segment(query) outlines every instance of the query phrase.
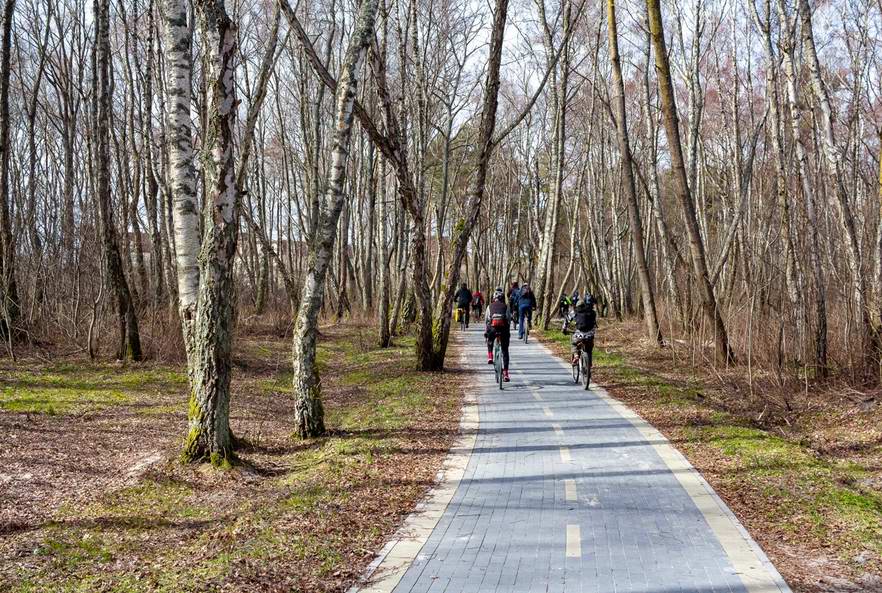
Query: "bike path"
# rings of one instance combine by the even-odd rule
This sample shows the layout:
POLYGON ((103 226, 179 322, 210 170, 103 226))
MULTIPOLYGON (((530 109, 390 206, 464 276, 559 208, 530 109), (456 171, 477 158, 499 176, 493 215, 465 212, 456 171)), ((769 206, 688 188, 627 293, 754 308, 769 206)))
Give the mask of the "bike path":
POLYGON ((532 338, 528 345, 511 340, 511 381, 501 392, 494 382, 493 366, 488 366, 480 328, 473 327, 460 335, 466 368, 477 372, 472 388, 477 400, 470 425, 477 430, 467 431, 451 457, 461 468, 451 470, 421 510, 409 519, 398 538, 388 545, 376 564, 372 583, 361 591, 405 593, 524 593, 541 592, 634 593, 789 593, 788 587, 766 557, 708 485, 662 435, 595 385, 590 392, 573 383, 569 367, 532 338))

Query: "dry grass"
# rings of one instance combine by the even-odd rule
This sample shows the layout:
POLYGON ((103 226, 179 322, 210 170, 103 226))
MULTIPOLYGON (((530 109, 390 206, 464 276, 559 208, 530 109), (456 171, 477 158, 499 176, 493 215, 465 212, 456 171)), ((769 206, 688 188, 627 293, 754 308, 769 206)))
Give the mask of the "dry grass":
MULTIPOLYGON (((682 338, 673 340, 670 347, 660 350, 643 341, 643 325, 635 321, 617 323, 602 319, 597 344, 594 379, 664 433, 689 459, 722 496, 774 562, 797 593, 882 591, 882 429, 882 410, 873 394, 856 394, 843 380, 817 387, 779 379, 775 373, 741 365, 729 368, 714 367, 709 347, 699 347, 682 338)), ((552 343, 562 356, 568 356, 570 342, 558 332, 548 332, 543 338, 552 343)))
POLYGON ((180 367, 155 363, 125 366, 71 361, 60 364, 24 361, 14 366, 7 362, 0 373, 0 432, 8 436, 0 450, 0 522, 0 590, 17 592, 140 591, 344 591, 362 571, 376 550, 431 484, 457 428, 462 374, 423 375, 414 371, 412 340, 404 338, 394 349, 376 350, 372 330, 362 325, 324 328, 319 355, 330 435, 325 438, 299 442, 292 435, 293 418, 290 398, 290 343, 274 321, 261 329, 253 320, 248 334, 237 341, 232 408, 233 431, 247 442, 240 466, 228 471, 181 465, 176 458, 185 431, 186 385, 180 367))

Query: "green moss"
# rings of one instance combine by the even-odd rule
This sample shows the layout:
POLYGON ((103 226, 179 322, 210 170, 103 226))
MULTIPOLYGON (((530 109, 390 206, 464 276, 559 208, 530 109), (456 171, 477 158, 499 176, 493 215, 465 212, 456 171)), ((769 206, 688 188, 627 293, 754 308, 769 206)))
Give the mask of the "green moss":
POLYGON ((186 377, 176 369, 130 367, 123 369, 109 365, 81 364, 60 364, 27 370, 20 369, 4 370, 0 382, 0 410, 36 414, 66 414, 100 410, 111 406, 128 404, 144 396, 152 395, 159 391, 178 390, 186 384, 186 377))
POLYGON ((228 470, 232 469, 233 465, 231 458, 227 455, 222 454, 217 452, 212 452, 210 456, 210 461, 211 465, 219 469, 224 470, 228 470))
MULTIPOLYGON (((401 449, 404 437, 397 429, 412 426, 415 419, 440 406, 455 407, 456 394, 438 394, 434 386, 438 376, 413 372, 413 337, 399 337, 397 348, 377 349, 370 331, 340 339, 333 335, 320 343, 319 358, 327 367, 326 385, 345 386, 346 404, 329 406, 326 422, 334 429, 330 436, 299 443, 273 462, 285 470, 278 476, 265 476, 243 496, 238 489, 218 482, 235 476, 215 476, 207 482, 142 477, 139 483, 110 493, 87 505, 71 504, 58 511, 55 524, 44 533, 72 548, 87 534, 99 544, 90 561, 87 551, 77 552, 82 558, 73 570, 50 563, 22 568, 14 585, 21 591, 77 593, 99 590, 130 593, 195 593, 214 587, 235 573, 248 574, 248 567, 296 562, 316 568, 310 575, 332 575, 347 568, 348 550, 371 545, 366 538, 377 538, 389 528, 386 520, 358 530, 356 540, 349 532, 300 529, 302 525, 334 524, 350 497, 363 495, 360 485, 387 479, 375 464, 378 457, 401 449), (216 504, 218 492, 223 492, 223 504, 216 504), (118 564, 101 558, 125 560, 118 564), (136 564, 137 573, 128 569, 136 564)), ((258 385, 265 392, 290 392, 291 371, 286 370, 258 385)), ((192 419, 202 419, 202 412, 193 397, 178 407, 192 419)), ((60 558, 77 558, 73 551, 52 551, 60 558)), ((144 413, 159 413, 163 406, 144 406, 144 413)), ((188 430, 187 443, 199 438, 198 430, 188 430)))
POLYGON ((279 393, 290 394, 293 382, 293 371, 286 370, 279 373, 274 377, 270 379, 262 379, 256 383, 260 392, 269 395, 279 393))
POLYGON ((188 432, 183 443, 182 456, 182 461, 187 462, 191 462, 197 460, 197 452, 198 442, 201 435, 201 424, 203 420, 203 412, 200 407, 195 393, 191 392, 188 407, 188 432))
POLYGON ((175 481, 160 481, 148 479, 136 485, 122 489, 105 498, 90 508, 92 513, 119 519, 133 520, 125 523, 136 527, 142 520, 145 525, 158 518, 181 519, 203 518, 210 516, 210 510, 204 508, 198 504, 195 491, 189 484, 175 481))
POLYGON ((56 568, 62 568, 68 570, 73 570, 86 563, 107 563, 113 560, 113 555, 105 546, 103 540, 89 532, 82 533, 75 531, 71 533, 66 533, 56 530, 55 534, 45 539, 35 550, 35 555, 49 557, 56 568))

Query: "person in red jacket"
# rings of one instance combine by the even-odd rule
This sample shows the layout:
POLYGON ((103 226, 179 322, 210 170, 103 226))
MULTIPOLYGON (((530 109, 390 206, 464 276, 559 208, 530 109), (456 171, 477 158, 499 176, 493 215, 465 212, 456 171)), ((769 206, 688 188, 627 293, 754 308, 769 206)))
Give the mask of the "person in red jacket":
POLYGON ((484 299, 483 295, 479 290, 475 290, 472 295, 472 299, 471 303, 473 315, 474 319, 479 319, 484 307, 484 299))

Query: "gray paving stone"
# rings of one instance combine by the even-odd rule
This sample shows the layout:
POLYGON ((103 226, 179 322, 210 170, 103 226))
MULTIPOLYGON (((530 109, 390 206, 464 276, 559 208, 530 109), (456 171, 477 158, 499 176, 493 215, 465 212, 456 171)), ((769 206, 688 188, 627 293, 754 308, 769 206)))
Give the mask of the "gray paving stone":
MULTIPOLYGON (((573 384, 567 373, 541 346, 512 341, 512 381, 503 392, 494 386, 492 370, 476 357, 471 364, 478 371, 480 426, 467 469, 448 507, 420 553, 393 591, 402 593, 747 593, 745 588, 701 511, 643 433, 600 396, 573 384), (579 525, 581 557, 567 557, 567 525, 579 525), (577 501, 566 501, 564 480, 575 481, 577 501), (561 446, 569 450, 569 462, 562 461, 561 446), (562 435, 552 427, 559 424, 562 435)), ((476 328, 466 336, 468 346, 477 346, 482 337, 476 328)))

